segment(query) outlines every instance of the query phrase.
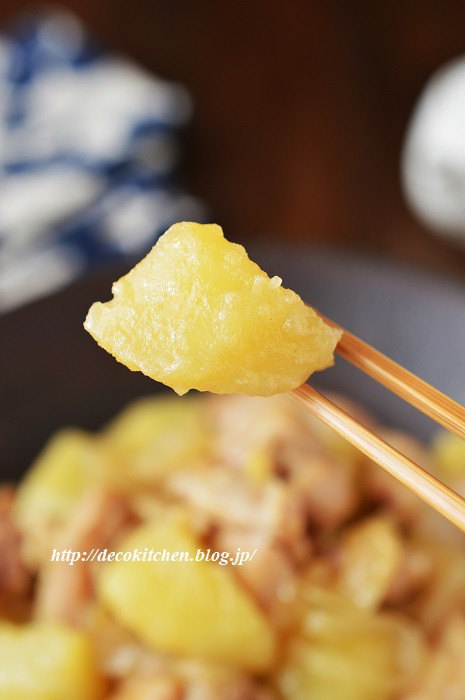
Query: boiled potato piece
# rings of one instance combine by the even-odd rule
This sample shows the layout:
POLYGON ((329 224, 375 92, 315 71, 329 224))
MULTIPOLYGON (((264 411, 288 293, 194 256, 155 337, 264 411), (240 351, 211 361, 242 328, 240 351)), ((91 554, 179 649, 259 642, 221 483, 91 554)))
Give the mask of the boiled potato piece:
POLYGON ((23 627, 0 622, 0 698, 7 700, 98 700, 103 697, 103 684, 97 673, 93 660, 90 645, 82 633, 57 625, 32 623, 23 627))
POLYGON ((285 655, 285 660, 278 678, 279 687, 286 700, 389 700, 420 670, 424 655, 424 646, 422 637, 415 627, 405 619, 365 612, 339 594, 313 586, 305 592, 305 601, 301 614, 301 630, 292 639, 285 655))
POLYGON ((302 384, 312 372, 326 368, 333 363, 333 353, 341 333, 330 327, 292 291, 281 287, 281 279, 271 278, 249 259, 244 247, 226 241, 220 226, 180 223, 173 226, 162 236, 149 254, 132 270, 113 285, 113 299, 106 303, 93 303, 84 326, 100 345, 131 370, 137 370, 171 387, 181 396, 191 388, 218 393, 238 393, 267 396, 288 391, 302 384))
POLYGON ((156 482, 174 470, 196 464, 208 456, 209 436, 199 401, 192 399, 186 401, 174 396, 164 397, 149 396, 135 401, 113 420, 104 433, 103 440, 117 456, 121 467, 127 476, 128 481, 156 482))
POLYGON ((72 429, 63 429, 51 438, 22 481, 18 490, 16 504, 16 517, 23 530, 45 523, 59 523, 67 516, 83 494, 92 484, 96 484, 106 479, 111 472, 112 466, 104 451, 100 447, 97 439, 83 431, 72 429))
POLYGON ((401 567, 404 553, 404 547, 400 534, 390 519, 382 516, 376 516, 365 520, 351 528, 343 537, 340 556, 341 560, 341 567, 338 579, 338 589, 361 608, 375 609, 384 599, 401 567))
POLYGON ((433 447, 433 457, 436 469, 444 479, 450 482, 458 482, 462 484, 465 482, 465 441, 450 433, 446 432, 439 432, 435 439, 433 447))
MULTIPOLYGON (((209 562, 179 561, 131 562, 114 562, 103 564, 98 570, 97 591, 100 599, 117 621, 153 649, 225 663, 248 670, 261 671, 267 669, 273 661, 275 649, 275 635, 266 618, 230 572, 230 568, 209 562)), ((163 519, 139 527, 118 545, 118 549, 124 551, 187 552, 189 559, 195 557, 199 545, 191 535, 181 515, 171 513, 163 519)))
POLYGON ((244 464, 244 472, 251 481, 253 483, 265 486, 273 477, 273 469, 274 463, 272 458, 270 455, 270 450, 265 446, 260 445, 252 449, 250 453, 245 457, 244 464))

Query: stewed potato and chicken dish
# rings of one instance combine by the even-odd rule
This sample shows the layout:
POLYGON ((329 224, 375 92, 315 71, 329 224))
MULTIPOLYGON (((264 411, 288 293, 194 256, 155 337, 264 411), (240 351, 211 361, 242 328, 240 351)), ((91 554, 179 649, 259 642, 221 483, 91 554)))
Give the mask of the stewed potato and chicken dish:
MULTIPOLYGON (((97 434, 70 427, 52 437, 20 483, 0 490, 0 698, 13 700, 462 700, 465 692, 465 555, 462 535, 387 474, 282 393, 296 387, 313 371, 329 366, 339 335, 275 278, 270 279, 218 231, 187 224, 170 230, 144 261, 115 285, 113 302, 93 306, 85 326, 120 361, 174 387, 181 395, 191 388, 232 395, 183 397, 147 396, 130 405, 97 434), (101 552, 189 552, 188 560, 153 561, 100 556, 101 552), (239 551, 249 555, 242 565, 232 565, 239 551), (196 552, 219 553, 219 557, 196 558, 196 552)), ((442 434, 428 451, 410 436, 376 427, 390 442, 461 491, 465 484, 465 447, 459 439, 442 434)))

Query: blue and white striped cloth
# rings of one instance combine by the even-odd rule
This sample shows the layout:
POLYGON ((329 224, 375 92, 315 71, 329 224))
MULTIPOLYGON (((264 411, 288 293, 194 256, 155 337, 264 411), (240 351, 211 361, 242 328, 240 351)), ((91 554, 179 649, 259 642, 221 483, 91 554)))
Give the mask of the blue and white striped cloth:
POLYGON ((24 17, 0 38, 0 310, 7 310, 58 288, 101 260, 145 252, 171 223, 178 220, 201 220, 205 216, 201 204, 179 187, 180 132, 191 116, 191 101, 185 89, 152 76, 129 60, 104 52, 92 39, 73 15, 66 13, 48 13, 24 17))

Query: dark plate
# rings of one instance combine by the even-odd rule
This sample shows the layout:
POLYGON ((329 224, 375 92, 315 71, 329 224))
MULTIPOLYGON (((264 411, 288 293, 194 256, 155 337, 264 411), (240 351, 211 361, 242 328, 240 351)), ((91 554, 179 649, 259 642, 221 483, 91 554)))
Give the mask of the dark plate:
MULTIPOLYGON (((124 268, 103 269, 55 295, 0 318, 1 405, 0 410, 0 479, 15 478, 23 471, 51 432, 64 424, 96 429, 134 396, 154 391, 156 384, 139 373, 132 373, 101 350, 81 326, 90 303, 97 299, 108 300, 112 281, 130 268, 128 263, 124 268)), ((252 256, 271 274, 280 274, 285 285, 295 289, 310 303, 428 381, 461 402, 465 402, 465 288, 415 270, 392 265, 379 260, 303 249, 266 251, 254 250, 252 256)), ((429 437, 435 425, 339 358, 335 367, 315 377, 320 385, 343 392, 360 401, 388 424, 407 429, 422 437, 429 437)))

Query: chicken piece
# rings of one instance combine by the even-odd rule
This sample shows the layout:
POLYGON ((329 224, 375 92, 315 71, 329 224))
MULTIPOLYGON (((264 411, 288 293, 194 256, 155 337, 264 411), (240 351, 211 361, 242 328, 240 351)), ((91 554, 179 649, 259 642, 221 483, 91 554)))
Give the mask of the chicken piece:
MULTIPOLYGON (((422 518, 425 511, 425 506, 421 499, 375 463, 369 462, 367 466, 365 485, 367 495, 378 505, 385 505, 403 524, 412 525, 422 518)), ((401 432, 392 430, 378 429, 379 435, 390 444, 422 467, 427 469, 431 468, 431 459, 424 447, 415 439, 401 432)))
POLYGON ((21 558, 21 541, 20 534, 13 523, 12 514, 14 499, 14 489, 5 486, 0 489, 0 612, 15 619, 17 612, 21 618, 22 611, 27 605, 27 600, 31 587, 31 576, 21 558))
POLYGON ((181 685, 180 681, 167 675, 159 675, 151 677, 138 677, 130 678, 119 687, 115 692, 111 694, 108 700, 185 700, 185 694, 181 685))
POLYGON ((277 700, 275 694, 270 690, 264 687, 254 679, 241 673, 234 669, 229 669, 220 665, 207 664, 191 660, 178 664, 177 670, 184 683, 184 695, 183 700, 231 700, 277 700))
POLYGON ((307 532, 307 518, 300 494, 277 480, 270 480, 261 485, 250 483, 237 471, 212 468, 199 473, 187 472, 173 476, 168 485, 170 492, 204 515, 213 527, 213 540, 210 545, 216 550, 234 553, 239 547, 244 551, 255 552, 253 561, 234 568, 234 572, 250 591, 263 608, 271 612, 278 606, 281 599, 289 595, 297 566, 311 557, 312 545, 307 532))
POLYGON ((417 519, 413 523, 412 532, 425 540, 431 539, 435 542, 442 542, 447 547, 453 545, 463 552, 465 545, 465 539, 464 534, 460 529, 431 507, 426 507, 423 503, 423 508, 419 510, 417 519))
POLYGON ((409 608, 412 614, 419 620, 426 631, 431 634, 435 634, 441 629, 444 620, 449 618, 458 611, 463 609, 465 598, 465 558, 463 552, 463 547, 458 547, 451 543, 447 544, 441 540, 428 537, 423 540, 419 538, 415 546, 423 553, 424 557, 429 559, 430 572, 420 591, 414 598, 409 608))
MULTIPOLYGON (((321 420, 298 405, 301 419, 305 422, 307 431, 310 430, 315 439, 322 445, 326 454, 341 459, 348 465, 358 468, 363 467, 366 463, 367 459, 363 453, 321 420)), ((361 408, 360 405, 352 401, 346 397, 333 392, 324 392, 325 396, 340 408, 368 428, 375 430, 376 426, 372 417, 361 408)))
POLYGON ((417 547, 415 541, 406 545, 401 562, 396 574, 395 578, 386 594, 385 600, 388 605, 399 606, 406 604, 426 586, 431 576, 434 564, 431 558, 421 547, 417 547))
MULTIPOLYGON (((257 447, 268 447, 275 460, 279 458, 280 448, 288 446, 298 446, 306 452, 307 458, 324 455, 334 456, 352 464, 359 464, 365 460, 362 454, 334 431, 294 402, 286 394, 267 398, 234 395, 218 397, 209 400, 207 410, 213 430, 216 449, 222 461, 241 470, 249 454, 257 447)), ((371 420, 354 404, 337 396, 330 395, 332 400, 367 425, 371 425, 371 420)))
POLYGON ((399 700, 463 700, 465 684, 465 620, 463 615, 457 615, 446 621, 440 636, 419 677, 419 683, 415 688, 400 696, 399 700))
POLYGON ((295 442, 303 433, 302 426, 299 422, 299 408, 286 396, 276 396, 267 398, 232 395, 210 399, 207 403, 207 414, 213 427, 213 446, 219 460, 226 465, 242 471, 250 455, 258 448, 265 449, 275 457, 279 446, 287 442, 295 442))
POLYGON ((264 541, 263 536, 258 533, 231 528, 224 528, 219 530, 214 539, 213 545, 216 550, 234 553, 239 547, 243 551, 254 553, 253 561, 234 567, 234 572, 244 584, 263 608, 275 618, 280 612, 281 604, 286 602, 294 596, 296 570, 296 566, 285 547, 276 542, 264 541))
POLYGON ((166 488, 168 492, 207 514, 215 521, 221 522, 225 521, 246 528, 255 526, 260 531, 264 529, 268 531, 270 527, 276 527, 276 520, 279 515, 283 494, 281 484, 269 484, 263 489, 251 485, 238 474, 219 468, 213 468, 195 472, 180 472, 167 479, 166 488))
POLYGON ((244 473, 247 478, 251 461, 260 457, 268 461, 265 469, 261 463, 259 471, 264 474, 263 483, 275 476, 292 487, 295 495, 301 505, 306 504, 307 514, 315 525, 327 528, 336 527, 352 516, 359 504, 358 474, 361 462, 360 453, 350 447, 333 432, 310 416, 286 396, 279 396, 266 399, 232 396, 210 401, 211 420, 215 428, 217 454, 222 463, 244 473))
POLYGON ((359 490, 355 474, 350 468, 340 460, 322 456, 310 460, 306 455, 295 450, 289 450, 288 454, 281 457, 282 461, 289 465, 289 484, 293 493, 298 494, 310 522, 316 527, 327 531, 341 526, 354 515, 359 505, 359 490))
POLYGON ((298 493, 290 491, 288 487, 275 479, 261 485, 250 483, 235 471, 212 467, 198 472, 179 472, 169 479, 166 484, 167 492, 189 505, 193 509, 204 514, 215 527, 240 529, 246 532, 256 533, 263 543, 279 542, 287 546, 289 555, 296 558, 308 557, 309 543, 306 518, 302 501, 298 493))
POLYGON ((251 680, 241 678, 236 681, 229 681, 219 684, 201 683, 186 688, 183 700, 218 700, 219 697, 222 700, 275 700, 276 696, 270 690, 260 687, 251 680))
MULTIPOLYGON (((94 549, 107 547, 115 535, 131 522, 131 515, 126 502, 123 497, 104 490, 94 490, 86 493, 70 518, 65 529, 61 533, 55 547, 57 551, 68 550, 90 553, 94 549)), ((91 563, 82 560, 70 565, 68 561, 53 561, 49 560, 40 570, 37 590, 35 611, 38 619, 50 621, 60 621, 73 624, 78 622, 92 595, 91 563)))
POLYGON ((20 557, 20 535, 12 520, 12 512, 14 500, 14 489, 7 487, 0 488, 0 593, 15 593, 22 594, 26 589, 28 585, 29 579, 26 569, 23 564, 20 557))
POLYGON ((210 666, 195 662, 188 661, 180 664, 173 663, 171 670, 147 676, 136 676, 130 677, 110 696, 108 700, 219 700, 274 700, 275 698, 271 691, 263 688, 253 680, 233 671, 220 667, 210 666))

